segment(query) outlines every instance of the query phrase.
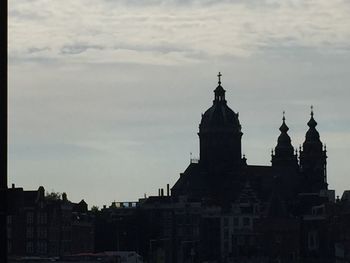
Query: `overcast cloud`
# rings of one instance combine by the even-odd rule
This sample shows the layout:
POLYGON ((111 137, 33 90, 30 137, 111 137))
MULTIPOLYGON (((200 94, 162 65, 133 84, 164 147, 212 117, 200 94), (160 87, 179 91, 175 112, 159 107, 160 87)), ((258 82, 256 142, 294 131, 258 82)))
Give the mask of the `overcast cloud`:
POLYGON ((243 149, 250 164, 269 164, 271 148, 275 146, 281 121, 281 112, 285 110, 293 144, 296 148, 303 142, 310 105, 314 105, 322 141, 326 143, 329 151, 328 168, 330 188, 336 189, 339 195, 345 189, 350 189, 350 180, 346 165, 350 150, 349 100, 350 96, 350 2, 338 0, 242 1, 156 0, 144 1, 116 0, 94 1, 90 0, 60 1, 38 0, 9 2, 9 181, 28 189, 44 186, 47 190, 64 191, 75 201, 84 198, 90 204, 108 204, 114 200, 135 200, 145 194, 156 194, 158 188, 174 183, 189 162, 190 152, 198 156, 198 142, 197 133, 200 116, 211 104, 218 70, 223 72, 223 83, 231 108, 240 112, 240 120, 243 127, 243 149))

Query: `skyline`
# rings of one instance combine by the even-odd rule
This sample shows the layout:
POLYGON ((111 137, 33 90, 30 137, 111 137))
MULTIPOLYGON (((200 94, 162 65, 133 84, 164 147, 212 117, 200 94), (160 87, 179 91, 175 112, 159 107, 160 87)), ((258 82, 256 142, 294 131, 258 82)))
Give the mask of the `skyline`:
POLYGON ((66 192, 71 200, 85 199, 89 205, 107 205, 114 201, 133 201, 146 195, 157 195, 157 188, 165 188, 168 182, 171 187, 190 162, 190 153, 198 157, 198 126, 201 114, 211 106, 219 70, 223 75, 222 82, 230 108, 240 113, 243 135, 243 151, 250 164, 270 164, 270 151, 275 148, 284 110, 293 146, 297 147, 303 143, 312 104, 322 142, 328 146, 328 181, 330 189, 336 189, 337 196, 350 187, 350 182, 345 164, 350 153, 349 99, 350 67, 350 4, 344 1, 253 1, 248 4, 242 1, 165 1, 157 0, 141 4, 136 1, 89 1, 88 5, 83 1, 35 1, 18 1, 9 4, 9 182, 26 189, 37 189, 41 184, 49 191, 66 192))

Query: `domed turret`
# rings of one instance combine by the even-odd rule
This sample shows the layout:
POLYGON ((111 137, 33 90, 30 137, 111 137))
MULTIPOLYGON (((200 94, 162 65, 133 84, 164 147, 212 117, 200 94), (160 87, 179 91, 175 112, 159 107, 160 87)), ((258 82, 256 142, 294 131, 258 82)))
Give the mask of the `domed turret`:
POLYGON ((327 181, 326 166, 327 162, 326 161, 327 157, 325 147, 323 150, 323 145, 320 139, 319 133, 316 129, 317 123, 314 118, 313 108, 311 105, 311 117, 307 124, 310 127, 306 133, 302 151, 300 151, 300 166, 303 173, 307 181, 308 186, 306 190, 313 192, 318 192, 322 189, 327 189, 328 186, 327 181))
POLYGON ((291 165, 297 165, 297 158, 295 154, 294 153, 294 149, 291 143, 291 139, 287 132, 288 132, 289 129, 285 122, 285 113, 283 112, 282 124, 280 128, 279 129, 281 133, 277 141, 277 145, 275 148, 275 152, 272 156, 272 164, 273 166, 284 165, 290 166, 291 165))
POLYGON ((232 164, 241 162, 241 135, 242 137, 241 126, 238 118, 238 114, 228 107, 225 97, 225 91, 221 85, 221 72, 218 75, 219 80, 218 85, 214 91, 214 99, 213 104, 202 116, 201 122, 199 126, 200 150, 200 159, 203 164, 207 164, 211 166, 228 166, 232 164))
POLYGON ((316 129, 317 123, 313 117, 314 115, 312 105, 311 108, 311 117, 307 124, 309 128, 305 136, 305 140, 303 144, 303 151, 311 153, 312 152, 318 152, 322 151, 322 142, 320 141, 320 137, 319 133, 316 129))

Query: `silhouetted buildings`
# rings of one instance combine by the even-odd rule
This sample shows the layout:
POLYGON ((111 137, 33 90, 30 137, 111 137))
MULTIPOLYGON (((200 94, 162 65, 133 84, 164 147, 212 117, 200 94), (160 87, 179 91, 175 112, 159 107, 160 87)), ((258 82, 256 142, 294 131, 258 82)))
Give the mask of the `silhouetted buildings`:
POLYGON ((271 166, 249 165, 241 150, 242 131, 238 114, 228 107, 219 73, 219 81, 214 93, 213 105, 203 114, 199 127, 200 159, 191 162, 171 189, 167 186, 166 195, 161 188, 158 195, 140 199, 136 202, 115 202, 109 207, 104 206, 101 210, 88 211, 84 200, 77 204, 68 201, 66 197, 56 200, 50 200, 44 196, 44 188, 34 191, 24 191, 19 188, 9 189, 12 210, 8 219, 9 239, 9 253, 15 255, 70 255, 83 252, 126 251, 135 251, 147 262, 321 262, 350 262, 350 191, 345 191, 341 199, 335 199, 335 191, 328 189, 327 178, 327 153, 326 148, 321 141, 312 109, 303 145, 298 150, 293 147, 284 114, 276 147, 271 154, 271 166))
POLYGON ((12 188, 8 188, 9 208, 7 220, 8 244, 8 254, 11 256, 50 256, 55 257, 73 254, 83 252, 94 252, 94 227, 92 218, 88 213, 88 209, 87 205, 83 200, 78 203, 73 203, 68 200, 66 194, 62 193, 62 199, 57 196, 45 196, 45 189, 41 186, 37 191, 25 191, 21 188, 16 188, 13 184, 12 188))

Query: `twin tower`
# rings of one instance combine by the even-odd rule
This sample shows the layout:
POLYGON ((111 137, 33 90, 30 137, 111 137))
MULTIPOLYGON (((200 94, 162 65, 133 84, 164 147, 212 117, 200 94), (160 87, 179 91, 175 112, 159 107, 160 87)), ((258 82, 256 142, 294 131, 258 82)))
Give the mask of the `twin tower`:
MULTIPOLYGON (((214 91, 214 97, 213 104, 203 115, 199 126, 200 152, 200 164, 205 167, 209 171, 236 172, 247 166, 245 156, 242 157, 241 143, 242 133, 238 114, 228 107, 225 97, 225 91, 221 84, 221 74, 219 73, 218 85, 214 91)), ((307 124, 309 128, 306 134, 303 146, 299 148, 299 152, 293 148, 284 115, 282 124, 280 128, 280 134, 277 141, 277 145, 272 153, 272 168, 281 172, 293 170, 299 175, 297 179, 302 179, 303 191, 312 192, 318 192, 323 189, 327 189, 326 166, 326 149, 321 142, 319 133, 316 129, 317 123, 314 118, 313 108, 311 111, 311 117, 307 124)))

